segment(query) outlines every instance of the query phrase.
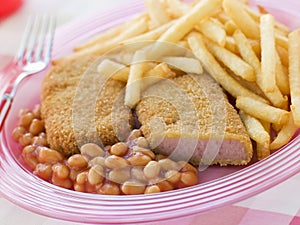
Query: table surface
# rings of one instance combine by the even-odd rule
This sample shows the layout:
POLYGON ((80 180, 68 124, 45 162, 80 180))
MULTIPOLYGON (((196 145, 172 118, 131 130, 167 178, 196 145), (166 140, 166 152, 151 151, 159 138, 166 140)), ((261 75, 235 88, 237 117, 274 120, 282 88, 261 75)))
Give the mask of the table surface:
MULTIPOLYGON (((296 225, 300 225, 300 175, 299 173, 286 181, 262 193, 230 206, 202 215, 197 215, 184 220, 176 224, 207 225, 211 224, 216 225, 258 225, 288 225, 286 224, 296 225)), ((22 34, 24 27, 24 22, 30 14, 45 12, 56 14, 59 26, 78 18, 97 13, 101 13, 107 9, 115 7, 119 4, 124 4, 126 0, 112 0, 108 1, 100 0, 38 0, 25 0, 23 6, 15 13, 4 20, 0 21, 0 55, 3 55, 0 59, 0 67, 4 65, 17 50, 22 34)), ((18 225, 22 224, 27 225, 75 225, 75 223, 57 220, 34 214, 15 205, 0 197, 0 225, 18 225)), ((168 222, 154 224, 168 224, 168 222)))

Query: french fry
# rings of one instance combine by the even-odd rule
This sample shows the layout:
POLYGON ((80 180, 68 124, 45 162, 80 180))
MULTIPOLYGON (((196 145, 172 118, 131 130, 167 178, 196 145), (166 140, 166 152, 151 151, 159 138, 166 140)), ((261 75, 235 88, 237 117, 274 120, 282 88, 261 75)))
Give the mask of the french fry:
POLYGON ((239 50, 240 54, 245 61, 254 68, 256 74, 260 74, 261 72, 261 66, 260 62, 253 49, 250 43, 246 37, 240 30, 236 30, 234 34, 233 33, 233 37, 239 50))
POLYGON ((173 20, 161 26, 157 27, 157 28, 140 35, 130 38, 121 42, 120 41, 120 45, 124 45, 133 44, 138 42, 149 41, 153 41, 158 39, 166 30, 170 28, 175 21, 173 20))
POLYGON ((101 55, 109 51, 118 46, 119 42, 123 41, 130 38, 141 34, 147 31, 148 27, 146 23, 146 19, 141 19, 134 24, 126 30, 114 38, 108 41, 102 43, 98 43, 87 48, 85 48, 66 57, 63 59, 73 59, 87 55, 94 54, 101 55))
POLYGON ((257 148, 257 152, 258 160, 260 160, 270 155, 270 147, 269 149, 270 141, 270 136, 268 132, 264 129, 264 127, 261 122, 257 119, 247 114, 241 110, 240 110, 239 114, 242 120, 251 139, 252 139, 258 143, 256 144, 260 146, 257 148))
POLYGON ((262 51, 261 62, 261 73, 257 75, 257 83, 266 96, 272 103, 273 105, 277 107, 286 109, 288 102, 288 98, 281 93, 276 83, 276 51, 275 47, 274 26, 274 18, 270 14, 266 14, 261 17, 260 31, 261 35, 261 47, 262 51))
POLYGON ((233 35, 233 34, 238 28, 234 22, 232 21, 234 20, 228 20, 225 24, 224 26, 226 31, 227 35, 233 35))
POLYGON ((289 66, 289 61, 288 50, 282 47, 277 45, 276 48, 277 51, 281 61, 284 66, 287 67, 289 66))
POLYGON ((169 67, 167 64, 168 63, 160 63, 152 69, 147 72, 144 76, 141 83, 141 92, 145 91, 147 88, 164 79, 174 78, 176 75, 169 67))
POLYGON ((257 40, 255 40, 249 39, 250 44, 257 57, 260 59, 261 57, 261 51, 260 42, 257 40))
POLYGON ((226 49, 210 41, 207 41, 207 47, 212 54, 220 61, 225 65, 237 75, 248 81, 255 81, 256 79, 254 71, 254 69, 248 64, 236 55, 232 53, 226 49))
POLYGON ((183 71, 187 73, 199 74, 199 75, 203 73, 203 70, 199 60, 195 59, 196 58, 178 57, 163 57, 162 60, 162 62, 164 62, 168 64, 169 66, 174 67, 179 70, 183 71))
POLYGON ((226 36, 226 39, 225 48, 231 52, 237 55, 239 55, 239 51, 236 44, 234 39, 230 36, 226 36))
POLYGON ((226 40, 226 33, 224 29, 217 23, 215 22, 211 19, 207 19, 199 23, 195 26, 195 29, 199 31, 205 36, 211 40, 217 43, 221 46, 225 46, 226 40))
POLYGON ((285 124, 288 122, 289 116, 289 112, 269 105, 260 101, 257 100, 250 97, 238 96, 236 100, 236 107, 242 110, 246 113, 256 118, 272 123, 281 124, 285 124))
POLYGON ((281 92, 281 93, 285 95, 289 95, 290 93, 289 80, 288 73, 285 71, 280 59, 279 55, 278 55, 277 51, 275 51, 276 63, 276 84, 281 92))
POLYGON ((122 81, 123 82, 127 82, 129 73, 129 68, 126 66, 122 64, 114 62, 108 59, 104 59, 99 65, 97 68, 97 72, 103 75, 111 77, 116 80, 122 81))
POLYGON ((267 102, 265 99, 255 94, 244 87, 240 84, 225 71, 220 65, 209 51, 208 51, 203 42, 201 35, 197 33, 191 33, 188 37, 188 41, 189 45, 195 56, 199 59, 203 66, 226 91, 230 93, 233 97, 242 96, 248 96, 263 102, 267 102))
POLYGON ((279 149, 280 148, 289 142, 297 130, 298 128, 299 127, 294 124, 293 116, 290 112, 289 118, 289 122, 282 127, 277 136, 270 145, 271 150, 279 149))
POLYGON ((104 32, 98 35, 94 38, 80 45, 75 46, 74 49, 75 51, 79 51, 83 49, 89 48, 95 45, 104 43, 104 42, 108 41, 113 38, 114 38, 121 33, 130 27, 137 22, 137 21, 146 19, 147 18, 147 14, 143 13, 132 19, 127 22, 123 23, 104 32))
POLYGON ((223 11, 219 12, 216 16, 219 22, 220 22, 224 25, 225 25, 227 21, 231 20, 231 19, 228 14, 223 11))
POLYGON ((224 0, 223 3, 223 7, 225 11, 231 18, 240 30, 249 38, 255 39, 259 39, 260 37, 259 27, 257 24, 249 14, 245 11, 244 4, 241 2, 237 0, 224 0))
POLYGON ((146 54, 144 51, 140 50, 135 53, 134 57, 134 61, 130 68, 130 70, 126 87, 125 98, 125 105, 129 106, 131 108, 135 107, 136 104, 140 101, 141 93, 141 81, 142 77, 145 72, 145 66, 146 62, 144 62, 146 59, 146 54))
POLYGON ((189 12, 177 20, 174 25, 165 32, 159 39, 159 41, 171 42, 175 43, 179 41, 188 33, 193 29, 196 24, 213 13, 217 8, 221 6, 221 4, 222 0, 202 0, 197 3, 189 12))
POLYGON ((286 49, 288 49, 288 38, 284 36, 277 33, 275 33, 276 44, 286 49))
POLYGON ((156 27, 164 24, 170 21, 170 19, 161 1, 159 0, 145 0, 146 8, 147 6, 147 11, 150 17, 151 21, 153 21, 156 27))
POLYGON ((290 106, 292 111, 294 122, 299 128, 300 126, 300 30, 295 30, 289 34, 289 46, 288 50, 289 54, 289 78, 290 88, 291 102, 291 106, 290 106))
POLYGON ((188 12, 191 8, 190 6, 186 4, 179 0, 167 0, 168 9, 170 10, 170 13, 174 18, 178 18, 182 16, 188 12))

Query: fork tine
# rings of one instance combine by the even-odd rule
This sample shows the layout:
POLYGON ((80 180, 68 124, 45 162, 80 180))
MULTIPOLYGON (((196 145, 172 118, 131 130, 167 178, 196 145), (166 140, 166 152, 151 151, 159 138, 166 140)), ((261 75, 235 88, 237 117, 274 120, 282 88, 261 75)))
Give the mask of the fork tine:
POLYGON ((48 32, 49 27, 50 19, 49 15, 44 15, 41 20, 42 20, 42 23, 40 31, 39 40, 37 44, 35 56, 36 60, 41 60, 43 51, 43 47, 44 47, 46 36, 48 32))
POLYGON ((36 15, 34 18, 33 26, 31 32, 29 39, 28 45, 27 47, 26 54, 25 58, 27 62, 28 63, 32 62, 35 46, 37 42, 38 37, 41 29, 41 20, 40 16, 36 15))
POLYGON ((55 33, 56 23, 56 18, 52 16, 50 16, 49 24, 48 28, 48 32, 49 34, 48 39, 44 46, 44 61, 48 64, 51 58, 51 55, 53 43, 55 33))
POLYGON ((24 35, 23 35, 21 43, 18 51, 15 57, 15 61, 19 64, 21 64, 24 58, 24 53, 25 55, 26 48, 28 44, 31 32, 33 25, 34 20, 32 16, 28 19, 28 21, 25 28, 24 35))

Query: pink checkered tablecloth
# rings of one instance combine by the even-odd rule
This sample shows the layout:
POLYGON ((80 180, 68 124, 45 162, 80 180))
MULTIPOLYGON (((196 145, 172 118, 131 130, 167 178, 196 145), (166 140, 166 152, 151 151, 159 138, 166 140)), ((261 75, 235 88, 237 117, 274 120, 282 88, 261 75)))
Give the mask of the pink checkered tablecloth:
MULTIPOLYGON (((165 225, 169 224, 192 225, 300 225, 300 173, 266 191, 239 202, 203 214, 195 215, 175 221, 163 221, 149 224, 154 225, 165 225)), ((57 0, 25 0, 23 8, 9 18, 0 22, 0 56, 0 69, 7 63, 18 47, 21 33, 23 29, 22 22, 28 14, 45 11, 50 12, 55 12, 59 16, 58 25, 62 25, 67 22, 78 16, 78 14, 83 15, 110 8, 120 3, 124 3, 125 0, 113 0, 109 1, 99 0, 67 0, 63 1, 57 0)), ((5 225, 80 225, 77 223, 62 221, 38 215, 17 206, 3 198, 0 197, 0 224, 5 225)))

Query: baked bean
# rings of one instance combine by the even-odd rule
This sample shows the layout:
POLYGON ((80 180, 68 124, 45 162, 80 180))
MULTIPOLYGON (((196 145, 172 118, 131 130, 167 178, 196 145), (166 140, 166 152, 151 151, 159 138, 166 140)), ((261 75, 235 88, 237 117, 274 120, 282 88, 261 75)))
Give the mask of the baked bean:
POLYGON ((130 170, 125 168, 126 169, 114 169, 109 172, 108 177, 109 180, 119 184, 121 184, 130 179, 131 177, 130 170))
POLYGON ((150 161, 145 167, 143 171, 145 175, 148 179, 150 179, 154 178, 158 176, 160 172, 160 164, 158 162, 154 161, 150 161))
POLYGON ((12 134, 13 138, 15 141, 19 141, 20 138, 26 133, 26 129, 25 128, 21 126, 17 126, 13 131, 12 134))
POLYGON ((64 179, 68 178, 70 173, 70 169, 64 164, 61 163, 57 163, 53 165, 52 168, 53 173, 60 179, 64 179))
POLYGON ((30 110, 25 108, 23 109, 21 109, 18 114, 18 116, 19 118, 24 115, 28 113, 29 111, 30 113, 30 110))
POLYGON ((103 157, 97 156, 99 157, 96 157, 89 161, 89 166, 91 167, 95 165, 99 165, 103 167, 105 167, 105 158, 103 157))
POLYGON ((74 183, 73 187, 75 191, 81 192, 85 192, 85 185, 83 184, 74 183))
POLYGON ((151 161, 151 159, 148 155, 144 155, 140 153, 136 153, 138 154, 133 154, 132 156, 128 158, 129 163, 133 166, 144 166, 151 161))
POLYGON ((126 182, 122 184, 121 189, 123 193, 128 195, 143 194, 145 192, 146 186, 143 184, 139 182, 130 181, 126 181, 126 182))
POLYGON ((198 170, 193 166, 187 162, 183 161, 180 161, 176 163, 180 166, 179 167, 178 169, 182 172, 190 171, 196 174, 198 173, 198 170))
POLYGON ((97 188, 97 193, 101 194, 110 195, 119 195, 121 193, 120 190, 119 186, 117 184, 111 183, 105 183, 105 184, 98 189, 97 188))
POLYGON ((140 147, 144 148, 148 148, 149 146, 149 144, 145 137, 139 137, 135 140, 135 144, 140 147))
POLYGON ((155 160, 158 161, 162 159, 166 159, 168 157, 166 156, 161 154, 157 154, 155 157, 155 160))
POLYGON ((45 130, 43 121, 42 121, 38 119, 33 119, 30 125, 29 130, 30 133, 35 136, 36 135, 37 135, 45 130))
POLYGON ((19 142, 22 146, 26 146, 32 144, 33 142, 33 135, 30 133, 26 133, 20 137, 19 142))
POLYGON ((19 125, 25 127, 25 128, 29 127, 31 123, 34 118, 34 116, 32 112, 28 112, 20 116, 20 118, 19 125))
POLYGON ((129 149, 129 148, 128 144, 123 142, 121 142, 114 144, 110 149, 110 154, 118 156, 122 156, 126 155, 129 149))
POLYGON ((137 137, 141 137, 142 134, 140 130, 139 129, 135 129, 133 130, 132 130, 128 138, 126 139, 129 141, 134 141, 132 140, 139 138, 137 137))
POLYGON ((83 155, 79 154, 76 154, 68 158, 67 162, 70 167, 75 168, 84 168, 88 165, 88 161, 83 155))
POLYGON ((70 169, 70 171, 69 178, 73 181, 75 181, 78 175, 81 171, 82 170, 70 169))
POLYGON ((71 180, 69 179, 62 179, 58 178, 54 173, 51 180, 51 182, 54 184, 61 187, 68 189, 72 188, 73 184, 71 180))
POLYGON ((47 146, 48 143, 47 142, 46 138, 40 136, 36 136, 34 137, 33 138, 33 142, 32 140, 33 145, 42 146, 47 146))
POLYGON ((159 193, 160 191, 160 190, 159 186, 155 185, 151 185, 151 186, 146 187, 144 194, 159 193))
POLYGON ((181 177, 180 181, 187 186, 197 185, 196 184, 198 183, 198 179, 195 173, 191 172, 192 171, 189 171, 181 173, 181 177))
POLYGON ((102 157, 105 156, 105 152, 104 151, 101 147, 96 144, 92 143, 88 143, 81 146, 80 150, 81 154, 85 155, 91 158, 94 158, 100 156, 102 157))
POLYGON ((35 104, 34 110, 33 108, 32 112, 35 118, 40 119, 41 119, 41 107, 38 103, 36 106, 35 104))
POLYGON ((38 158, 39 162, 44 163, 55 163, 63 160, 64 157, 63 156, 61 153, 55 150, 53 150, 47 147, 39 147, 37 148, 38 154, 38 158))
POLYGON ((157 185, 163 193, 163 191, 166 191, 172 190, 174 189, 173 185, 169 182, 165 180, 164 181, 158 182, 157 185))
POLYGON ((31 169, 35 169, 36 167, 39 162, 35 155, 31 154, 23 154, 23 157, 25 162, 31 169))
POLYGON ((36 151, 36 146, 32 145, 28 145, 24 147, 22 151, 22 154, 29 154, 34 153, 35 149, 36 151))
POLYGON ((158 162, 163 170, 167 171, 170 170, 177 170, 178 168, 178 167, 177 163, 167 158, 166 159, 162 159, 158 161, 158 162))
POLYGON ((120 169, 124 168, 128 166, 128 164, 127 160, 118 156, 112 155, 110 156, 108 156, 105 160, 105 166, 111 169, 120 169))
POLYGON ((144 147, 135 146, 132 148, 132 152, 134 153, 139 152, 150 157, 151 159, 155 159, 155 155, 150 149, 142 148, 144 147))
POLYGON ((49 181, 51 179, 52 175, 52 168, 51 164, 46 164, 41 163, 37 164, 34 171, 33 172, 34 174, 43 179, 49 181))
POLYGON ((147 180, 147 179, 144 174, 143 169, 140 167, 132 167, 131 172, 131 178, 132 178, 139 181, 144 182, 148 181, 147 180))
POLYGON ((167 171, 165 174, 165 178, 167 179, 167 181, 173 184, 175 184, 179 182, 181 177, 181 173, 176 170, 169 170, 171 171, 167 171))
POLYGON ((85 184, 87 180, 88 172, 89 171, 86 171, 79 173, 76 178, 76 182, 81 185, 81 184, 85 184))
POLYGON ((95 185, 101 183, 104 179, 105 174, 104 169, 102 166, 98 165, 91 167, 90 169, 87 176, 88 181, 91 185, 95 185))

